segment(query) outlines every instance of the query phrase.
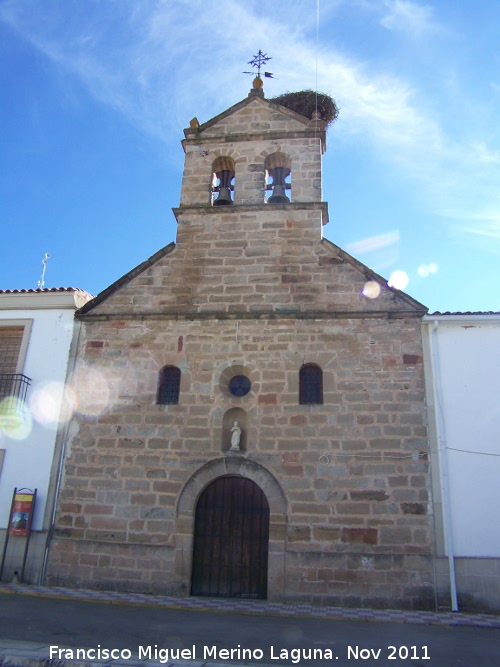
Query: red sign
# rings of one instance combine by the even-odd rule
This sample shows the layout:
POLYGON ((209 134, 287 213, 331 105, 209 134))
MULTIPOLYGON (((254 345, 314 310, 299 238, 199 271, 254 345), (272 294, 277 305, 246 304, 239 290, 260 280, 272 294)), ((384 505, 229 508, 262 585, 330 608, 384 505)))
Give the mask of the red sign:
POLYGON ((34 494, 30 493, 15 493, 9 527, 9 534, 13 536, 26 536, 31 522, 31 514, 33 510, 33 502, 34 494))

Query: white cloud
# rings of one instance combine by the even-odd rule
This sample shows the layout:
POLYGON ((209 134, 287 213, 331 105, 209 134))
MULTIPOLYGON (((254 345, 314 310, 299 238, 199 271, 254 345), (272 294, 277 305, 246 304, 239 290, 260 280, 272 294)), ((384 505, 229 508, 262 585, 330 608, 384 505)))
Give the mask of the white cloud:
MULTIPOLYGON (((77 76, 96 99, 120 113, 142 131, 170 146, 195 114, 203 122, 247 95, 252 78, 241 73, 259 48, 273 57, 268 66, 279 80, 265 83, 268 97, 289 90, 315 87, 317 75, 319 89, 334 96, 342 111, 336 132, 338 141, 347 143, 362 141, 367 151, 370 147, 397 176, 418 183, 420 194, 438 214, 466 217, 475 213, 477 200, 489 201, 496 210, 497 198, 493 184, 499 182, 500 152, 483 141, 479 121, 476 129, 469 127, 467 138, 448 132, 444 120, 424 104, 426 92, 420 84, 376 68, 353 55, 341 55, 335 45, 323 42, 316 53, 316 2, 277 1, 269 13, 262 12, 261 2, 232 0, 191 0, 136 2, 132 0, 90 3, 68 0, 7 0, 0 4, 0 18, 48 57, 58 67, 77 76)), ((420 36, 436 28, 431 7, 402 0, 383 2, 387 12, 381 22, 384 27, 420 36)))
POLYGON ((400 234, 399 230, 395 230, 383 234, 366 238, 350 243, 346 244, 346 250, 356 257, 361 257, 364 262, 377 271, 382 271, 394 265, 397 261, 399 257, 400 243, 400 234))
MULTIPOLYGON (((170 143, 173 127, 185 126, 194 114, 204 121, 245 96, 251 86, 251 77, 244 77, 240 71, 248 68, 247 62, 260 47, 274 57, 269 67, 280 81, 286 81, 286 90, 314 87, 317 67, 319 87, 341 100, 346 126, 352 132, 368 132, 381 143, 417 145, 423 132, 432 141, 438 140, 438 131, 411 105, 412 89, 408 84, 379 74, 373 75, 357 63, 329 50, 316 54, 314 38, 308 42, 304 35, 305 26, 315 33, 315 14, 304 3, 286 4, 287 12, 281 14, 278 2, 275 15, 265 15, 256 5, 255 12, 236 0, 214 3, 201 0, 142 3, 124 1, 110 5, 75 5, 72 21, 66 21, 68 12, 58 8, 58 2, 47 4, 11 0, 2 5, 0 16, 60 67, 77 75, 97 99, 114 108, 143 130, 170 143), (275 21, 276 15, 284 17, 282 21, 275 21)), ((283 91, 283 83, 272 82, 276 95, 283 91)), ((270 96, 275 93, 266 81, 266 93, 270 96)))
POLYGON ((419 37, 430 31, 435 29, 435 25, 432 19, 433 11, 431 7, 404 0, 388 0, 383 4, 388 8, 388 13, 380 20, 380 24, 387 29, 413 35, 419 37))
POLYGON ((479 212, 474 216, 468 216, 468 222, 474 224, 465 225, 461 228, 463 232, 477 236, 485 237, 491 240, 498 241, 500 242, 500 207, 497 211, 489 211, 479 212))
POLYGON ((491 221, 475 227, 465 227, 463 231, 474 235, 481 236, 500 241, 500 218, 496 222, 491 221))
POLYGON ((384 234, 375 236, 351 243, 346 246, 346 249, 350 252, 356 255, 364 254, 385 248, 394 244, 398 244, 400 240, 400 234, 398 230, 390 232, 384 234))
POLYGON ((496 150, 490 150, 484 142, 476 142, 472 144, 471 158, 480 163, 491 164, 500 164, 500 151, 496 150))

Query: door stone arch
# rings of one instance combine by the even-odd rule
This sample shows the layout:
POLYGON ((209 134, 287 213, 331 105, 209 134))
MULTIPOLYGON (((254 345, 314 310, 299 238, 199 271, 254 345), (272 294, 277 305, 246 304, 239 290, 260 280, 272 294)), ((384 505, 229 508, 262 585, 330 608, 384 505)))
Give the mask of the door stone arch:
POLYGON ((261 488, 269 504, 269 543, 268 560, 267 599, 271 601, 284 601, 285 544, 287 517, 287 502, 281 486, 270 472, 256 462, 240 457, 231 456, 227 458, 214 460, 206 464, 193 474, 184 487, 178 501, 176 515, 176 540, 173 587, 173 595, 185 596, 190 594, 193 553, 196 506, 201 493, 212 481, 224 476, 240 476, 251 480, 261 488))

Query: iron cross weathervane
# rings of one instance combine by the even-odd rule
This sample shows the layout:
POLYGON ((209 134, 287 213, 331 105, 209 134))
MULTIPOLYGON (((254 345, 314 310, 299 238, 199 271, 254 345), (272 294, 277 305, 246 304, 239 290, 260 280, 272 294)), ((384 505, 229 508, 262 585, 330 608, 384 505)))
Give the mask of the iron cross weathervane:
MULTIPOLYGON (((273 57, 269 57, 265 54, 259 49, 258 54, 254 56, 252 60, 247 62, 253 67, 258 69, 257 74, 258 78, 262 77, 261 76, 261 67, 265 65, 273 57)), ((275 78, 272 73, 264 71, 264 76, 270 78, 275 78)), ((242 72, 248 74, 254 74, 253 70, 248 72, 242 72)))

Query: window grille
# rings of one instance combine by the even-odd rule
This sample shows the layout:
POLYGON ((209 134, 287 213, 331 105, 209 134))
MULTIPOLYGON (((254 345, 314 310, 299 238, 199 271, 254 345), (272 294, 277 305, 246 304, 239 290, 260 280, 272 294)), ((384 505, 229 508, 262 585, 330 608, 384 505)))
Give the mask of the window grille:
POLYGON ((174 366, 165 366, 160 372, 157 399, 157 404, 178 404, 179 402, 180 385, 181 373, 180 369, 174 366))
POLYGON ((315 364, 306 364, 300 369, 299 378, 299 403, 304 405, 309 404, 323 404, 323 376, 322 369, 315 364))
POLYGON ((17 423, 22 423, 25 418, 25 401, 28 388, 31 383, 31 379, 22 374, 0 373, 0 426, 5 425, 13 426, 17 423))
POLYGON ((21 374, 8 374, 0 373, 0 400, 6 397, 12 398, 22 402, 25 400, 28 386, 31 384, 31 379, 21 374))

